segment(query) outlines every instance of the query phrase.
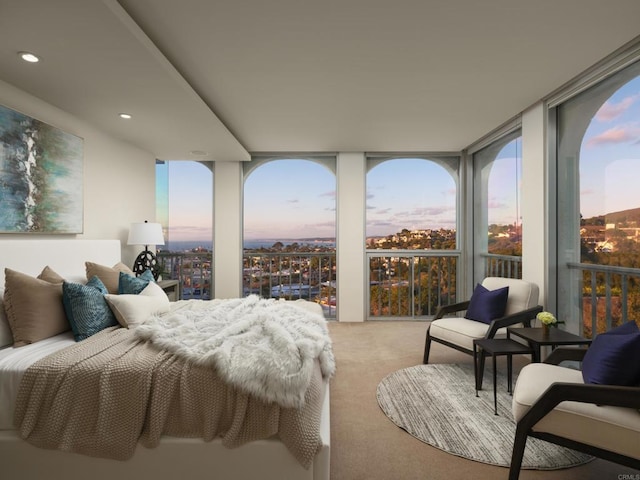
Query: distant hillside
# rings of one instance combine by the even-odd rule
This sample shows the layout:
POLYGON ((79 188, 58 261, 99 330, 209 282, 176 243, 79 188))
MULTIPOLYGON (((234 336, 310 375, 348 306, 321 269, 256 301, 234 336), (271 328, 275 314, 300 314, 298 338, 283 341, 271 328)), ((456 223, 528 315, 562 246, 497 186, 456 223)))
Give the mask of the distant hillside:
POLYGON ((587 218, 583 218, 582 223, 586 225, 603 225, 607 223, 613 223, 618 224, 623 223, 640 225, 640 207, 621 211, 608 213, 604 215, 587 218))

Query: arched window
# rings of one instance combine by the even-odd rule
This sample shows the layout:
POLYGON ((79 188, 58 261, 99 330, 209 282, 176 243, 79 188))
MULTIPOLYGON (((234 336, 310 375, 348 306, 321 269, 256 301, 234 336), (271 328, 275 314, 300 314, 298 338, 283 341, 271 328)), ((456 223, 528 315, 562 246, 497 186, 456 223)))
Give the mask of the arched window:
POLYGON ((320 303, 328 317, 335 317, 336 241, 336 198, 335 157, 299 157, 271 156, 267 157, 255 157, 244 165, 243 246, 243 290, 245 295, 256 294, 269 298, 306 299, 320 303))
POLYGON ((455 302, 456 282, 459 264, 458 229, 459 222, 458 209, 459 157, 426 156, 409 158, 381 156, 370 156, 367 160, 368 171, 366 179, 367 196, 366 229, 367 256, 369 265, 369 318, 396 317, 426 318, 434 314, 437 305, 455 302))
POLYGON ((558 315, 568 323, 571 330, 590 336, 630 319, 640 321, 640 191, 637 186, 637 179, 640 175, 640 61, 632 65, 563 103, 557 107, 558 140, 557 157, 558 315))
POLYGON ((182 299, 213 299, 212 285, 213 203, 213 163, 192 161, 156 161, 156 218, 164 227, 165 245, 158 248, 158 255, 164 279, 180 279, 182 299))
POLYGON ((520 208, 522 160, 521 156, 522 144, 520 129, 504 136, 473 154, 474 184, 474 280, 479 283, 485 276, 499 276, 513 278, 522 278, 522 228, 520 208))

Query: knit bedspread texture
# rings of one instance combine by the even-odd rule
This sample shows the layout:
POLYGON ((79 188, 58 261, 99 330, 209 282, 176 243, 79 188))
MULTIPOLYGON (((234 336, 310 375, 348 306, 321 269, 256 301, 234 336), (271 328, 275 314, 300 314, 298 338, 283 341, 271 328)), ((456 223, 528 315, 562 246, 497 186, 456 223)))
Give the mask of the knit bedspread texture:
POLYGON ((219 437, 227 448, 236 448, 248 442, 277 435, 302 466, 309 468, 317 451, 321 448, 320 423, 326 383, 334 373, 335 364, 325 321, 322 316, 289 302, 265 300, 253 296, 242 299, 176 302, 169 313, 151 319, 136 329, 112 327, 36 362, 24 374, 18 394, 14 422, 20 436, 35 446, 124 461, 132 456, 139 443, 148 448, 157 447, 162 436, 201 438, 208 442, 219 437))

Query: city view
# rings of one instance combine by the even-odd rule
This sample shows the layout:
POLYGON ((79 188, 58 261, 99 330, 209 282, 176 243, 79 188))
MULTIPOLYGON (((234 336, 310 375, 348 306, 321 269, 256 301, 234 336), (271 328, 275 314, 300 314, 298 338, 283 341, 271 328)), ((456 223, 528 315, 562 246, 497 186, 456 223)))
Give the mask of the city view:
MULTIPOLYGON (((410 230, 405 229, 390 235, 366 238, 366 248, 370 253, 380 249, 386 253, 370 256, 370 315, 382 317, 423 316, 431 315, 439 304, 450 302, 455 296, 455 257, 439 256, 438 251, 454 250, 456 245, 456 231, 442 228, 410 230), (414 252, 414 256, 400 255, 389 255, 387 251, 414 252)), ((320 303, 327 317, 335 316, 336 259, 335 239, 323 237, 276 240, 272 239, 256 239, 245 242, 243 258, 243 295, 254 294, 269 298, 306 299, 320 303)), ((581 244, 581 263, 640 268, 640 207, 581 220, 580 232, 581 244)), ((212 250, 211 242, 177 241, 160 248, 158 252, 164 275, 168 278, 180 278, 183 299, 211 299, 212 250)), ((521 225, 493 225, 488 227, 488 253, 501 256, 516 257, 521 256, 521 225)), ((613 314, 618 316, 622 307, 619 292, 623 288, 620 277, 615 276, 608 280, 613 314)), ((627 295, 630 319, 640 311, 640 297, 632 277, 632 292, 627 295)), ((584 316, 590 319, 592 306, 588 297, 591 293, 591 281, 586 273, 584 316)), ((597 284, 598 296, 603 297, 606 283, 599 277, 597 284)), ((595 308, 604 309, 606 305, 598 303, 595 308)), ((587 335, 591 327, 585 326, 587 335)))

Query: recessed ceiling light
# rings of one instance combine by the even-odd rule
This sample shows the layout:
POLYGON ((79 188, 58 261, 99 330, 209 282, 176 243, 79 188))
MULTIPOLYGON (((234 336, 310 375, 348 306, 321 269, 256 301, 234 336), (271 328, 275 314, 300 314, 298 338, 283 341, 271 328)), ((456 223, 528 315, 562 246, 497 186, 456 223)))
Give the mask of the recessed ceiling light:
POLYGON ((119 114, 120 118, 126 119, 130 119, 133 117, 130 114, 126 113, 121 113, 119 114))
POLYGON ((198 156, 203 156, 207 155, 207 153, 206 151, 198 150, 193 150, 189 152, 191 153, 190 154, 198 156))
POLYGON ((39 59, 36 55, 30 52, 24 51, 18 52, 18 54, 24 61, 31 63, 36 63, 40 60, 39 59))

